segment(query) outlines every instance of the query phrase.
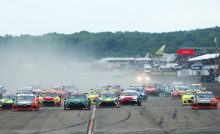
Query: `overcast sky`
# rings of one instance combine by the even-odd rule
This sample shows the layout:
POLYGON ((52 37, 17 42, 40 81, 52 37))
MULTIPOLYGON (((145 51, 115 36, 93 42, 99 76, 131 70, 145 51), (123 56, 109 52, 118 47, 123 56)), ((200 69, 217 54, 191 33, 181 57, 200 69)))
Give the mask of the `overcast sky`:
POLYGON ((165 32, 183 30, 188 30, 200 28, 205 28, 217 26, 220 26, 220 0, 0 0, 0 35, 10 34, 15 35, 26 34, 39 35, 51 32, 65 33, 68 34, 84 30, 92 32, 114 31, 130 31, 153 32, 165 32))

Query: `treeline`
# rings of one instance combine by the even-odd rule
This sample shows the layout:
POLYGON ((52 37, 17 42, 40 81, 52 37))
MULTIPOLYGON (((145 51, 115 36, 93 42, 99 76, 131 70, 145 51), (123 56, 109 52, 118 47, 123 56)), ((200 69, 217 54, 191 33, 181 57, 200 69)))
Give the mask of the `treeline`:
POLYGON ((77 55, 84 54, 87 56, 93 56, 96 58, 107 57, 111 56, 112 57, 120 56, 118 57, 127 56, 143 56, 147 53, 154 53, 158 49, 164 44, 168 47, 164 50, 169 53, 176 53, 179 47, 208 47, 215 46, 214 38, 217 37, 220 43, 220 27, 216 27, 212 28, 200 29, 188 31, 182 31, 163 33, 158 33, 136 32, 114 32, 116 33, 109 32, 91 33, 86 31, 82 31, 77 33, 71 34, 66 34, 52 33, 46 34, 39 36, 23 35, 19 36, 15 36, 7 35, 0 37, 0 48, 4 47, 17 46, 18 48, 21 46, 26 48, 25 52, 33 48, 39 51, 55 49, 63 53, 70 54, 75 54, 77 55))

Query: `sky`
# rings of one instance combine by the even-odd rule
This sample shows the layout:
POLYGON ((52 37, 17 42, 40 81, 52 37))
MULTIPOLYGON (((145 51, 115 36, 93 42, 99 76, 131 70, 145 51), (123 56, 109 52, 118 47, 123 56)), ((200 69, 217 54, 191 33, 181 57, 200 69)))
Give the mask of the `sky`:
POLYGON ((53 32, 69 34, 82 31, 97 32, 102 32, 109 31, 113 32, 120 31, 129 31, 152 32, 166 32, 184 30, 190 30, 220 26, 220 0, 0 0, 0 35, 4 36, 5 34, 16 35, 26 34, 35 35, 40 35, 53 32))

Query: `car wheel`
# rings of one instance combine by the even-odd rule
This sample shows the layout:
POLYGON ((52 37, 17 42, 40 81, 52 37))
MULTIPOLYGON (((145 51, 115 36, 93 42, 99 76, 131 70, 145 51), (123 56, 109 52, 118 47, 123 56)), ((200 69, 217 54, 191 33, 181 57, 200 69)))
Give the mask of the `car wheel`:
POLYGON ((141 106, 141 102, 139 100, 137 103, 137 106, 141 106))

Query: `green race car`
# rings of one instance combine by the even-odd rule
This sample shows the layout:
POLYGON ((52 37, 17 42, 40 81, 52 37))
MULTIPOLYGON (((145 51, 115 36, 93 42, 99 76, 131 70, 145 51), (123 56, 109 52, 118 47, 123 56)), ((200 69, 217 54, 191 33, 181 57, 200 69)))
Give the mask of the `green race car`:
POLYGON ((69 95, 66 99, 65 97, 64 106, 64 110, 73 109, 86 109, 90 110, 91 104, 89 100, 88 99, 85 94, 72 94, 74 95, 69 95))
POLYGON ((3 109, 12 109, 12 106, 14 102, 14 100, 16 96, 16 94, 14 93, 4 93, 2 96, 1 100, 0 98, 0 108, 3 109))
POLYGON ((96 106, 97 108, 102 107, 106 107, 110 106, 111 107, 115 107, 119 108, 120 107, 120 103, 118 98, 115 93, 105 92, 103 92, 103 94, 102 92, 96 100, 96 106))

